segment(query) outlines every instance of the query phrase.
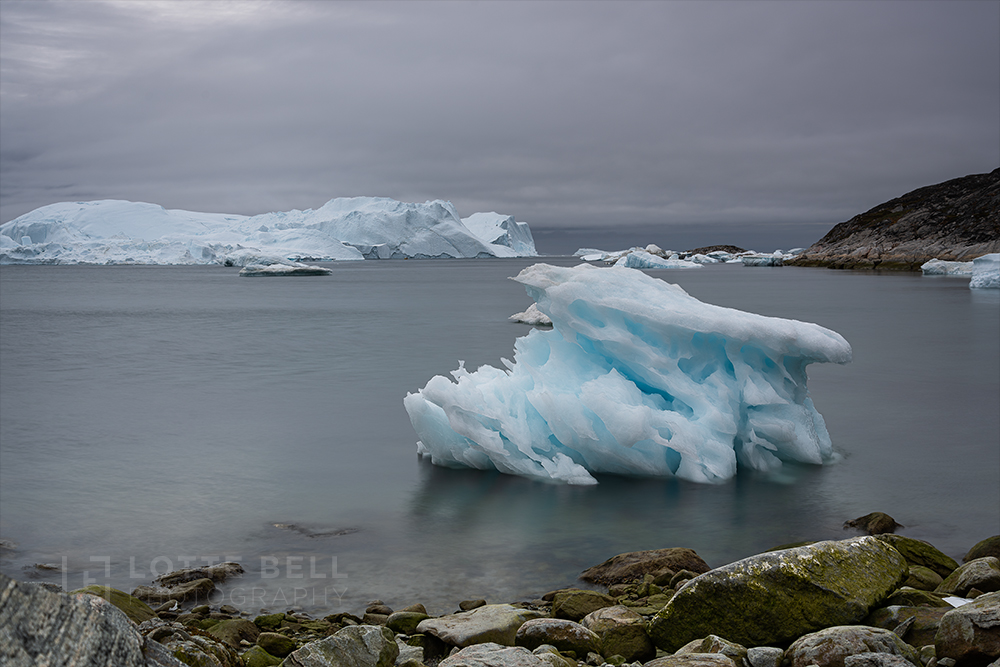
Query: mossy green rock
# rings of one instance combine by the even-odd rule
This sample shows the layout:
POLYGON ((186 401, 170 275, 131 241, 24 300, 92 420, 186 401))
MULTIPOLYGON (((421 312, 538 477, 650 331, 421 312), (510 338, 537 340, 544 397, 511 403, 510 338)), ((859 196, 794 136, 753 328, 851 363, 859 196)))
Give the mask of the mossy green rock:
POLYGON ((139 624, 157 615, 147 604, 123 591, 106 586, 92 585, 71 592, 70 595, 83 594, 95 595, 106 600, 126 614, 129 619, 139 624))
POLYGON ((260 646, 256 644, 241 655, 246 667, 276 667, 282 663, 282 659, 270 654, 260 646))
POLYGON ((714 634, 748 647, 782 644, 825 627, 858 623, 875 606, 898 588, 908 575, 908 564, 900 553, 875 537, 866 536, 847 540, 822 542, 807 546, 757 555, 705 573, 687 583, 649 623, 648 633, 658 648, 673 652, 692 641, 714 634))
POLYGON ((922 606, 931 607, 944 607, 951 608, 951 605, 943 600, 941 596, 928 592, 904 586, 896 591, 882 603, 886 606, 903 606, 918 607, 922 606))
POLYGON ((920 565, 931 569, 942 577, 946 577, 958 567, 958 563, 953 559, 940 551, 930 544, 924 541, 895 534, 882 534, 875 537, 880 540, 890 545, 902 554, 910 565, 920 565))
POLYGON ((917 565, 911 565, 909 569, 909 575, 904 585, 920 590, 929 591, 934 591, 942 582, 944 578, 929 568, 917 565))
POLYGON ((618 604, 616 600, 610 596, 597 591, 582 589, 568 589, 556 593, 552 602, 552 617, 574 621, 578 621, 592 612, 605 607, 614 606, 618 604))
POLYGON ((431 617, 427 613, 400 611, 389 615, 385 624, 387 628, 396 633, 410 635, 415 634, 417 625, 423 620, 431 617))
POLYGON ((259 628, 251 621, 244 619, 229 619, 220 621, 208 629, 209 634, 221 641, 235 648, 239 648, 241 640, 245 640, 251 644, 255 643, 260 633, 259 628))
POLYGON ((271 655, 279 658, 283 658, 293 652, 297 647, 294 640, 281 634, 272 632, 262 632, 257 638, 257 646, 271 655))
POLYGON ((288 656, 283 663, 285 667, 393 667, 399 652, 393 633, 385 627, 379 626, 358 625, 346 627, 334 634, 323 639, 311 642, 300 648, 288 656))
POLYGON ((274 614, 257 616, 253 622, 261 631, 276 631, 281 625, 285 615, 282 613, 276 613, 274 614))
POLYGON ((1000 535, 996 535, 982 540, 972 547, 969 551, 963 558, 963 562, 967 562, 988 556, 992 556, 1000 558, 1000 535))
POLYGON ((907 629, 899 636, 911 646, 920 647, 933 644, 940 622, 944 615, 952 609, 950 605, 943 607, 927 607, 897 606, 893 605, 876 609, 864 620, 862 624, 894 631, 911 618, 914 620, 907 629))

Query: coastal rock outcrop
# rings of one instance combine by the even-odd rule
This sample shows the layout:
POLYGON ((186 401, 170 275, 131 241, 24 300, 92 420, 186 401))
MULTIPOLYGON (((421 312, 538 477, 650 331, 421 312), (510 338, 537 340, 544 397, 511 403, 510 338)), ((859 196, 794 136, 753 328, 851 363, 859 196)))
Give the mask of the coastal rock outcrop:
POLYGON ((984 254, 1000 252, 1000 167, 987 174, 975 174, 920 188, 884 203, 835 226, 821 239, 793 259, 784 261, 786 265, 857 269, 889 269, 917 271, 928 260, 969 261, 984 254))
POLYGON ((863 619, 873 607, 890 595, 908 576, 908 564, 898 551, 876 538, 867 536, 838 542, 820 542, 812 545, 757 555, 716 569, 689 580, 650 622, 648 630, 653 642, 663 650, 674 651, 691 641, 714 633, 748 647, 782 644, 808 633, 832 626, 856 623, 863 619))

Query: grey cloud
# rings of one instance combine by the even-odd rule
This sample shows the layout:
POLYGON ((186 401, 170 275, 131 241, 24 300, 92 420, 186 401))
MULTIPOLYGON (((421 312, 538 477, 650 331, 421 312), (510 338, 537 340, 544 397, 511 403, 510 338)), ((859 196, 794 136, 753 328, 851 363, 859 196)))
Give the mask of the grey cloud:
POLYGON ((157 2, 144 14, 137 3, 5 2, 1 14, 3 75, 0 98, 0 218, 4 221, 62 197, 139 199, 177 208, 245 213, 319 206, 333 196, 378 195, 413 201, 448 198, 464 213, 496 209, 543 228, 599 229, 667 225, 742 225, 811 234, 914 187, 996 167, 1000 160, 1000 48, 996 34, 1000 5, 976 2, 444 3, 238 3, 239 16, 212 15, 213 3, 157 2))

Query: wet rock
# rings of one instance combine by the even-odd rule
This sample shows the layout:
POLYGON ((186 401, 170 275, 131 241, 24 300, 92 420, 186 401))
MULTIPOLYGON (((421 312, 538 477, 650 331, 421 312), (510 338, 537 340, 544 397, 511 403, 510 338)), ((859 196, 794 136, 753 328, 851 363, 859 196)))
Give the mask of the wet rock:
POLYGON ((966 598, 972 589, 977 589, 982 592, 991 592, 1000 590, 1000 559, 990 556, 970 561, 959 567, 938 586, 935 592, 946 595, 955 595, 966 598))
POLYGON ((245 569, 237 562, 224 562, 210 566, 184 569, 168 573, 154 579, 154 583, 166 588, 172 588, 178 585, 202 579, 209 579, 216 583, 221 583, 231 577, 242 575, 245 569))
POLYGON ((888 533, 894 533, 896 529, 904 527, 887 514, 880 512, 874 512, 861 517, 845 522, 844 529, 852 528, 868 534, 873 535, 888 533))
POLYGON ((346 627, 331 636, 309 643, 288 655, 283 663, 283 667, 393 667, 399 652, 393 633, 383 627, 361 625, 346 627))
POLYGON ((245 640, 251 644, 257 643, 256 642, 261 630, 252 622, 245 619, 231 619, 227 620, 222 620, 211 627, 208 631, 212 636, 234 648, 239 648, 241 640, 245 640))
POLYGON ((657 574, 664 570, 669 569, 675 572, 686 569, 699 573, 707 572, 710 568, 693 550, 685 548, 669 548, 664 549, 630 552, 617 555, 600 564, 587 569, 581 574, 580 579, 589 583, 608 585, 618 583, 641 581, 645 574, 657 574))
POLYGON ((969 551, 963 558, 963 562, 967 562, 988 556, 992 556, 1000 558, 1000 535, 996 535, 982 540, 972 547, 969 551))
POLYGON ((928 568, 945 578, 958 567, 958 563, 953 559, 940 551, 930 544, 924 541, 895 534, 884 534, 876 536, 876 538, 892 546, 901 553, 910 565, 920 565, 928 568))
POLYGON ((106 586, 93 585, 70 592, 70 595, 86 594, 93 595, 103 598, 122 611, 132 621, 137 624, 153 618, 156 614, 149 606, 137 598, 117 589, 106 586))
POLYGON ((874 610, 864 619, 863 624, 893 631, 909 644, 917 647, 933 644, 941 620, 946 613, 953 609, 950 604, 944 607, 920 607, 892 605, 874 610), (898 631, 908 620, 913 622, 902 632, 898 631))
POLYGON ((581 589, 569 589, 556 592, 552 600, 552 616, 577 622, 590 613, 599 609, 616 605, 617 601, 610 596, 597 591, 581 589))
POLYGON ((419 623, 425 619, 430 618, 428 614, 412 611, 395 612, 388 617, 385 625, 391 630, 396 633, 409 635, 416 634, 416 628, 419 623))
POLYGON ((33 667, 37 665, 105 665, 117 667, 184 667, 156 642, 146 640, 124 613, 106 599, 89 595, 71 596, 20 582, 0 573, 0 654, 6 667, 33 667), (69 663, 70 655, 75 662, 69 663))
POLYGON ((834 542, 822 542, 807 546, 754 556, 714 570, 689 581, 649 623, 648 632, 655 645, 667 651, 674 651, 691 641, 714 633, 745 646, 779 645, 821 628, 859 622, 875 606, 897 588, 907 575, 908 565, 900 553, 873 536, 834 542))
POLYGON ((623 605, 609 606, 592 612, 583 618, 580 623, 599 637, 605 656, 620 655, 628 662, 637 661, 643 662, 655 657, 656 650, 645 630, 645 621, 641 615, 623 605))
POLYGON ((133 596, 147 602, 160 603, 172 600, 181 603, 196 601, 207 602, 210 598, 211 594, 217 590, 213 581, 207 577, 179 584, 171 588, 147 586, 139 586, 132 592, 133 596))
POLYGON ((487 604, 486 599, 481 599, 469 600, 464 600, 459 603, 459 609, 462 611, 470 611, 477 608, 485 606, 487 604))
POLYGON ((917 650, 905 642, 894 633, 888 630, 863 626, 840 626, 827 628, 801 637, 791 644, 785 655, 786 663, 791 667, 806 667, 810 665, 821 667, 845 667, 845 657, 866 653, 880 653, 898 656, 919 667, 921 664, 917 650))
POLYGON ((600 653, 600 639, 595 633, 576 622, 562 619, 544 618, 527 620, 517 631, 514 644, 533 650, 545 644, 553 646, 560 651, 572 651, 577 655, 585 655, 591 652, 600 653))
POLYGON ((978 665, 985 665, 1000 657, 1000 592, 993 592, 982 595, 971 602, 947 612, 942 619, 934 642, 937 658, 952 658, 960 665, 974 667, 978 665))
POLYGON ((387 616, 391 615, 394 611, 388 606, 378 601, 371 604, 365 610, 365 614, 375 614, 387 616))
POLYGON ((446 643, 461 647, 490 642, 513 647, 518 628, 526 621, 544 616, 540 612, 518 608, 508 604, 495 604, 483 606, 473 610, 421 621, 417 627, 417 632, 434 635, 446 643))
POLYGON ((256 643, 258 646, 269 654, 278 658, 284 658, 296 649, 296 644, 292 639, 281 634, 272 632, 262 632, 257 636, 256 643))

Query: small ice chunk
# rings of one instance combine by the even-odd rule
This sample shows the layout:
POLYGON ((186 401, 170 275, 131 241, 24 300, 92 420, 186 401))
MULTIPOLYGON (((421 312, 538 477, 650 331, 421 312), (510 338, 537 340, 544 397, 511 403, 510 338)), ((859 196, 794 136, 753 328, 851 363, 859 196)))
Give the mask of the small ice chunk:
POLYGON ((550 318, 539 310, 536 303, 532 303, 525 311, 514 314, 509 317, 511 321, 538 326, 552 326, 552 322, 550 318))

